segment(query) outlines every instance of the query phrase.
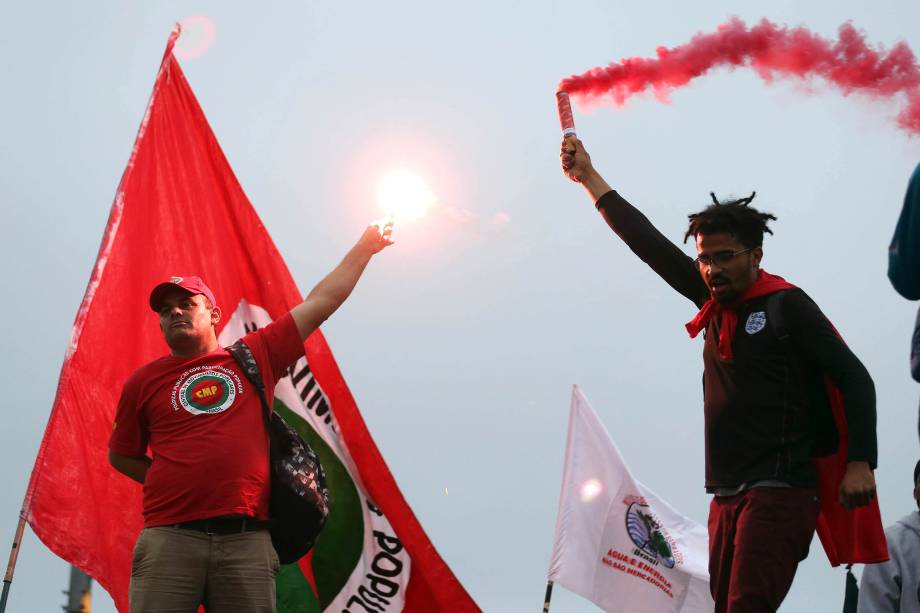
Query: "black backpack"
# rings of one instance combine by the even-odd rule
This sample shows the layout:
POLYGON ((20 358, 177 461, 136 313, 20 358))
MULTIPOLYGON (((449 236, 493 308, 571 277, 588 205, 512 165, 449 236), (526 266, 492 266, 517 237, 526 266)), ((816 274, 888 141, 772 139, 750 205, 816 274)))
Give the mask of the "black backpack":
POLYGON ((227 349, 242 369, 246 377, 253 385, 258 393, 270 439, 270 461, 271 483, 270 506, 270 532, 273 545, 282 564, 295 563, 312 548, 326 522, 329 512, 330 497, 323 468, 316 453, 289 424, 269 407, 265 395, 265 388, 258 365, 250 349, 241 339, 227 349))

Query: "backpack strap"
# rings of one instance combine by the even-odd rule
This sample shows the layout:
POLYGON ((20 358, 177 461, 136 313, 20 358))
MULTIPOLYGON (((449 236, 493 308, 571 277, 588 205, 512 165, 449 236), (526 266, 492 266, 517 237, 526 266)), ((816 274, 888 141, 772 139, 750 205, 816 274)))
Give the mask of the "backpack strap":
POLYGON ((769 295, 767 302, 767 319, 776 338, 782 343, 788 343, 791 337, 785 323, 782 307, 783 299, 788 290, 782 290, 769 295))
POLYGON ((272 415, 272 411, 267 402, 265 395, 265 387, 258 364, 251 350, 241 338, 226 349, 243 371, 247 379, 252 383, 259 397, 266 423, 270 421, 272 415))

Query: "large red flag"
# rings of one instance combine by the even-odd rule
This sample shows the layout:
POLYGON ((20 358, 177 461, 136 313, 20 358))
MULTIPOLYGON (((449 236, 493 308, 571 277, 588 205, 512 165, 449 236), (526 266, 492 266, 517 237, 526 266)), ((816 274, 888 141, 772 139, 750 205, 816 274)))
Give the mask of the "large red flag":
MULTIPOLYGON (((151 286, 171 275, 203 275, 228 317, 218 335, 223 345, 289 311, 302 299, 281 257, 230 168, 172 52, 177 33, 170 37, 131 157, 117 191, 94 270, 75 321, 50 418, 25 497, 24 514, 36 534, 53 552, 90 574, 112 595, 120 611, 126 610, 132 548, 141 527, 141 487, 110 468, 107 459, 107 443, 122 384, 134 369, 168 351, 146 301, 151 286)), ((314 550, 297 564, 283 567, 277 585, 281 611, 465 612, 479 610, 431 544, 399 490, 370 435, 322 334, 318 330, 305 342, 305 354, 276 388, 276 408, 314 445, 327 471, 333 502, 331 517, 314 550)))

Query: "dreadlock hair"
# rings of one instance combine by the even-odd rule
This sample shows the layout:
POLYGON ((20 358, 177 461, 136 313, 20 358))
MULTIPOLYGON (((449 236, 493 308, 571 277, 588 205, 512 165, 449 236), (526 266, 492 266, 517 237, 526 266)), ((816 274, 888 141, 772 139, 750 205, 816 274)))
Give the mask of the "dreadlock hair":
POLYGON ((767 225, 769 221, 777 219, 773 214, 761 212, 749 205, 756 195, 755 191, 748 197, 721 202, 717 198, 714 192, 710 193, 713 203, 700 212, 688 215, 689 221, 689 227, 684 238, 684 242, 690 237, 700 234, 729 233, 746 247, 750 248, 762 246, 764 233, 773 234, 767 225))

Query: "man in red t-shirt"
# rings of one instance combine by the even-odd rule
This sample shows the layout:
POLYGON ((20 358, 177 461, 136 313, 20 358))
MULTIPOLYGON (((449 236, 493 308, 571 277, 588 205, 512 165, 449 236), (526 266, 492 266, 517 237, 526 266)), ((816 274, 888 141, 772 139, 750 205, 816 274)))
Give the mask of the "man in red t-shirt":
MULTIPOLYGON (((159 324, 171 353, 137 369, 124 384, 109 445, 109 460, 115 469, 143 485, 144 528, 135 544, 129 599, 131 612, 178 611, 194 613, 201 604, 209 611, 275 612, 275 577, 280 566, 267 529, 270 480, 268 439, 257 391, 253 388, 228 352, 218 345, 216 328, 222 314, 210 289, 197 277, 175 277, 151 290, 150 306, 159 316, 159 324)), ((341 263, 309 293, 305 301, 271 324, 244 337, 258 362, 269 396, 286 368, 303 356, 303 341, 346 300, 372 257, 390 244, 388 227, 370 226, 341 263)))

